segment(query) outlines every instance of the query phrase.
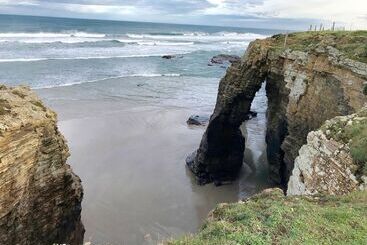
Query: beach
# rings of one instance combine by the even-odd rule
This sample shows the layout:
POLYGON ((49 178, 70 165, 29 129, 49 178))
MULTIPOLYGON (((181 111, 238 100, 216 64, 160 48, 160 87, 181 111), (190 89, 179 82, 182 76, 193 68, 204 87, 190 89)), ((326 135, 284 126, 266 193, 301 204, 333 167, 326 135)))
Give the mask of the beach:
POLYGON ((82 220, 86 230, 84 241, 94 244, 154 244, 168 238, 196 232, 210 211, 219 203, 236 201, 254 194, 267 186, 265 140, 267 99, 264 85, 253 103, 253 110, 257 112, 257 117, 246 122, 242 128, 246 138, 245 163, 239 179, 231 184, 218 187, 213 185, 199 186, 185 164, 186 157, 198 148, 206 126, 187 126, 186 121, 192 115, 210 116, 215 105, 219 82, 231 63, 225 61, 221 64, 211 63, 212 57, 219 54, 242 55, 251 40, 269 35, 266 31, 234 28, 156 24, 83 20, 14 17, 13 21, 20 23, 12 30, 8 30, 6 24, 0 26, 0 42, 3 48, 0 52, 0 80, 8 86, 27 85, 37 93, 45 104, 57 113, 59 129, 67 141, 71 153, 67 161, 81 180, 84 191, 82 206, 82 220), (249 166, 255 166, 259 171, 254 172, 249 166), (34 23, 35 27, 29 28, 28 23, 34 23))
MULTIPOLYGON (((75 102, 54 104, 53 109, 59 113, 59 128, 67 140, 71 151, 71 155, 68 162, 79 175, 82 181, 85 192, 83 206, 83 223, 87 226, 85 240, 103 244, 144 244, 187 232, 195 232, 207 214, 217 203, 237 200, 238 187, 234 185, 223 186, 219 188, 210 185, 202 187, 196 185, 191 175, 186 169, 184 162, 187 154, 197 148, 205 127, 188 127, 185 123, 191 112, 186 109, 139 105, 123 99, 116 101, 83 101, 75 107, 75 102), (80 116, 80 108, 85 115, 80 116)), ((50 92, 44 90, 39 93, 46 97, 50 92)), ((57 88, 59 94, 63 88, 57 88)))
MULTIPOLYGON (((205 127, 187 126, 186 121, 196 107, 186 108, 133 101, 123 98, 113 99, 108 96, 96 98, 93 94, 93 83, 66 87, 37 90, 45 102, 58 112, 60 130, 67 140, 71 153, 68 162, 83 181, 84 193, 82 218, 86 229, 85 240, 98 244, 154 244, 158 241, 190 232, 194 233, 200 226, 210 210, 221 202, 233 202, 257 192, 262 186, 257 179, 241 178, 233 184, 216 187, 214 185, 198 186, 185 164, 185 157, 198 147, 205 127), (77 90, 84 92, 79 93, 79 100, 75 101, 77 90)), ((256 162, 265 148, 253 145, 254 152, 250 151, 247 160, 256 162)), ((251 134, 251 129, 258 131, 259 124, 253 121, 252 126, 248 127, 249 141, 256 145, 256 134, 251 134)), ((248 175, 249 171, 244 168, 243 175, 248 175)), ((111 79, 110 83, 120 82, 111 79)), ((107 81, 106 86, 112 86, 107 81)))

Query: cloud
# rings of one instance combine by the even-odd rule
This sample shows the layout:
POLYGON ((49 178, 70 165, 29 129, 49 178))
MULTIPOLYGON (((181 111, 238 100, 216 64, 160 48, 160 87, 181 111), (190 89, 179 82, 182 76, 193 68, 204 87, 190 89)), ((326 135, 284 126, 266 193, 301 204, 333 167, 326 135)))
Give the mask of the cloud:
POLYGON ((295 27, 299 29, 305 29, 308 25, 321 22, 325 24, 335 21, 340 25, 352 25, 356 28, 360 28, 367 29, 367 20, 366 16, 367 6, 367 0, 351 0, 347 1, 343 0, 309 0, 305 1, 275 0, 104 0, 106 1, 95 0, 0 0, 0 12, 7 11, 11 13, 21 13, 35 15, 39 14, 46 15, 54 15, 72 17, 80 17, 110 19, 134 20, 151 21, 181 23, 197 23, 195 24, 258 26, 254 24, 257 21, 261 27, 278 27, 291 29, 295 27))
POLYGON ((64 9, 68 11, 80 13, 99 14, 117 13, 121 15, 131 15, 137 13, 138 11, 135 6, 130 6, 110 5, 95 5, 87 4, 89 5, 79 4, 62 4, 63 9, 64 9))
POLYGON ((0 6, 3 5, 24 6, 37 6, 38 4, 38 2, 36 1, 20 1, 4 0, 0 0, 0 6))
POLYGON ((263 18, 272 18, 276 20, 281 18, 292 19, 310 19, 324 21, 336 21, 342 24, 353 24, 365 29, 367 28, 367 21, 360 17, 365 15, 367 11, 367 0, 351 0, 347 1, 343 0, 313 0, 301 1, 279 0, 252 0, 248 1, 232 0, 208 0, 215 5, 214 7, 203 9, 203 14, 212 15, 224 14, 227 15, 250 15, 263 18))

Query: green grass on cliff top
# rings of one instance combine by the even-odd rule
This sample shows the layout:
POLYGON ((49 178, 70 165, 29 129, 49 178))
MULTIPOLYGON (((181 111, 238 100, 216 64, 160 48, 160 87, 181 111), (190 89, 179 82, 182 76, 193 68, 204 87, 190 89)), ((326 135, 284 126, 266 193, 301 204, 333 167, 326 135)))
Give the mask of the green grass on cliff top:
POLYGON ((211 214, 199 233, 194 236, 186 236, 178 240, 173 240, 166 243, 176 245, 190 244, 193 245, 226 245, 249 244, 253 245, 258 244, 367 244, 367 192, 356 192, 346 196, 310 197, 284 197, 280 189, 269 193, 262 193, 243 203, 225 204, 219 205, 211 214))
MULTIPOLYGON (((309 50, 313 48, 317 45, 322 44, 326 46, 331 46, 336 48, 343 53, 348 58, 362 62, 367 63, 367 31, 309 31, 305 32, 291 33, 288 35, 286 48, 289 48, 295 50, 305 51, 309 50)), ((285 35, 275 35, 274 38, 276 40, 276 44, 273 48, 278 51, 282 51, 284 48, 284 43, 285 35)))

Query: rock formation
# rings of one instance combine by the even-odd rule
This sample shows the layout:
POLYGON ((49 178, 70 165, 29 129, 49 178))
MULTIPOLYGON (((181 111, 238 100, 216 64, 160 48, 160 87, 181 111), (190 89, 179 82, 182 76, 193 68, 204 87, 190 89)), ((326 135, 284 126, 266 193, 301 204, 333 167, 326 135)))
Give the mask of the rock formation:
POLYGON ((239 56, 235 55, 220 54, 215 56, 210 60, 211 64, 223 64, 228 63, 233 64, 241 61, 241 58, 239 56))
POLYGON ((205 115, 191 115, 187 121, 185 122, 189 125, 201 126, 205 126, 208 122, 209 120, 209 116, 205 115))
POLYGON ((240 63, 234 64, 229 68, 226 75, 220 82, 216 106, 195 157, 188 158, 187 164, 196 176, 199 182, 203 184, 214 181, 223 181, 230 180, 235 178, 243 162, 244 140, 238 128, 244 120, 244 115, 249 112, 252 100, 260 86, 265 80, 268 100, 268 120, 266 142, 272 182, 286 186, 299 150, 306 142, 307 134, 311 131, 317 129, 327 120, 336 116, 352 114, 363 106, 367 99, 363 92, 367 79, 367 55, 364 50, 367 42, 367 32, 309 32, 291 34, 286 39, 284 35, 278 35, 262 40, 257 40, 251 43, 240 63))
POLYGON ((80 179, 72 171, 66 160, 69 155, 65 140, 58 130, 56 123, 56 114, 44 106, 37 96, 28 89, 23 87, 9 88, 0 85, 0 244, 65 244, 78 245, 83 243, 84 230, 81 220, 81 204, 83 193, 80 179))
POLYGON ((346 194, 358 190, 363 190, 367 188, 367 107, 357 113, 346 116, 340 116, 326 122, 319 130, 310 132, 307 138, 307 144, 300 148, 299 155, 295 160, 295 165, 288 186, 287 194, 292 195, 331 194, 335 195, 346 194))

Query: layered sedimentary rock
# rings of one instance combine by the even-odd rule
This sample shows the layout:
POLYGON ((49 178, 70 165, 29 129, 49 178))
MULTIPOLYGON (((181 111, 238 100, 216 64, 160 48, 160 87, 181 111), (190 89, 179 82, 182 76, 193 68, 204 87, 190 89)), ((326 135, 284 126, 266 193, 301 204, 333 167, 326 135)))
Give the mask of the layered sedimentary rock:
POLYGON ((58 130, 56 123, 56 114, 44 106, 37 96, 28 89, 23 87, 9 88, 0 85, 0 244, 71 244, 80 245, 83 241, 84 229, 80 218, 83 192, 80 179, 72 171, 66 160, 69 155, 65 140, 58 130))
POLYGON ((338 195, 345 194, 358 190, 363 190, 367 188, 367 107, 357 113, 346 116, 340 116, 326 122, 319 130, 310 132, 307 138, 307 144, 300 148, 299 155, 295 160, 295 165, 288 184, 287 195, 303 195, 326 194, 338 195))
POLYGON ((317 33, 308 32, 292 34, 288 36, 280 35, 265 39, 252 42, 240 63, 232 65, 228 70, 226 75, 220 82, 217 101, 215 109, 196 155, 187 159, 187 164, 197 177, 200 183, 207 183, 213 181, 221 181, 234 179, 240 168, 243 160, 244 140, 238 129, 250 107, 256 92, 265 80, 269 107, 267 115, 268 121, 266 140, 267 144, 267 153, 273 182, 286 186, 299 150, 306 142, 307 134, 311 131, 317 129, 327 120, 339 115, 346 115, 351 114, 361 108, 367 100, 366 96, 363 92, 367 82, 367 54, 365 49, 367 41, 367 32, 317 33))

